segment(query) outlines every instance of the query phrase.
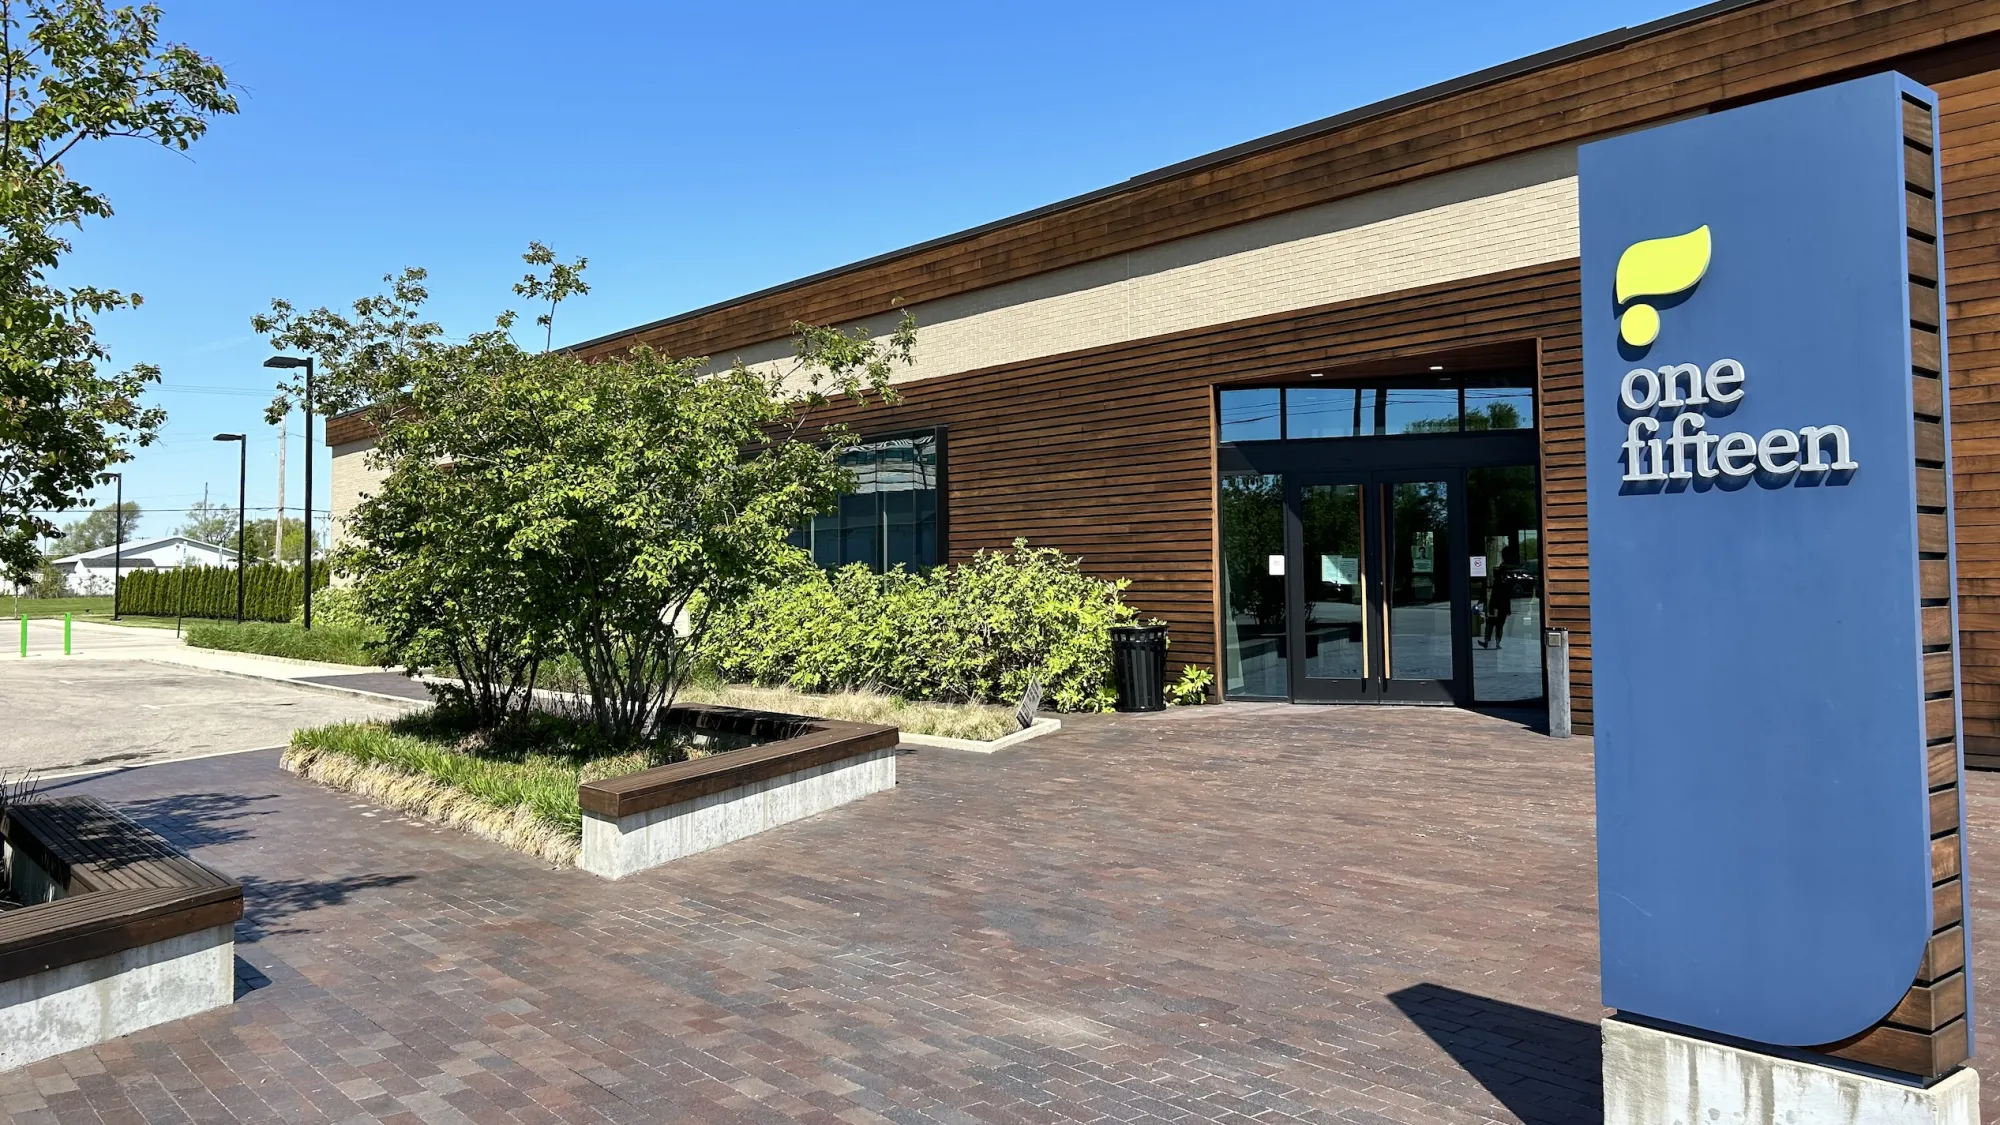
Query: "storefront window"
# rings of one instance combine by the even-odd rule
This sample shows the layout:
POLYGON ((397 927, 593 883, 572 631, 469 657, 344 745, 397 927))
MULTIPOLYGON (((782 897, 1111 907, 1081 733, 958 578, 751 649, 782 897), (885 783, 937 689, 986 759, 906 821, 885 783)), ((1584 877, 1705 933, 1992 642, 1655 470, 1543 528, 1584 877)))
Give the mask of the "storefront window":
POLYGON ((1378 426, 1373 432, 1386 435, 1424 433, 1456 433, 1459 429, 1459 393, 1456 387, 1434 388, 1385 388, 1372 393, 1378 397, 1378 426))
POLYGON ((855 490, 840 497, 834 509, 818 516, 791 536, 790 542, 809 552, 817 565, 830 570, 858 562, 877 572, 900 566, 913 571, 940 563, 939 482, 942 457, 938 433, 930 431, 864 442, 843 456, 842 463, 855 476, 855 490))
POLYGON ((1324 385, 1225 390, 1220 393, 1220 441, 1226 443, 1431 434, 1532 429, 1535 424, 1533 391, 1528 377, 1474 375, 1466 377, 1402 378, 1373 385, 1324 385))
POLYGON ((1465 429, 1471 431, 1530 429, 1535 425, 1532 390, 1522 387, 1469 387, 1464 389, 1464 413, 1465 429))
POLYGON ((1365 413, 1363 400, 1369 393, 1353 387, 1286 388, 1285 395, 1286 434, 1291 439, 1350 437, 1373 432, 1373 412, 1365 413))
POLYGON ((1222 392, 1220 423, 1222 442, 1277 440, 1283 436, 1281 421, 1281 389, 1263 389, 1222 392))

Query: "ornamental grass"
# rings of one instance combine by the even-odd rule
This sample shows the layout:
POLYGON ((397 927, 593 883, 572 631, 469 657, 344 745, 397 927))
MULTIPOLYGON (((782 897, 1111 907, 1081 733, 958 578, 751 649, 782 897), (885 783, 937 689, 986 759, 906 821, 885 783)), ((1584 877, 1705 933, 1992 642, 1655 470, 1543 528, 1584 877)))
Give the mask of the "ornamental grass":
POLYGON ((501 740, 465 730, 448 717, 429 710, 386 722, 344 723, 297 731, 280 762, 288 770, 322 785, 363 796, 394 809, 485 838, 561 866, 573 865, 580 848, 582 819, 577 787, 583 781, 635 772, 647 766, 642 754, 597 754, 583 748, 573 724, 558 716, 536 716, 501 740))

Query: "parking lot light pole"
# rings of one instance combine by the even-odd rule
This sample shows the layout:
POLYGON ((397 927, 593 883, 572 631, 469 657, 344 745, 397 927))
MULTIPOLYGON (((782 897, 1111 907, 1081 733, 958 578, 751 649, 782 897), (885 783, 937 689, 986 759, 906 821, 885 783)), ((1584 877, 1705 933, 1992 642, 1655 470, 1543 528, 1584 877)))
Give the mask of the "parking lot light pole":
POLYGON ((310 630, 312 622, 312 603, 313 587, 311 506, 314 456, 312 430, 314 410, 313 379, 313 361, 312 357, 272 356, 263 361, 266 368, 283 369, 304 368, 305 459, 304 482, 303 530, 304 628, 310 630))
POLYGON ((235 441, 239 443, 240 466, 239 475, 239 508, 237 561, 238 577, 236 622, 240 624, 244 621, 245 598, 245 506, 247 490, 247 434, 218 433, 212 440, 219 442, 235 441))

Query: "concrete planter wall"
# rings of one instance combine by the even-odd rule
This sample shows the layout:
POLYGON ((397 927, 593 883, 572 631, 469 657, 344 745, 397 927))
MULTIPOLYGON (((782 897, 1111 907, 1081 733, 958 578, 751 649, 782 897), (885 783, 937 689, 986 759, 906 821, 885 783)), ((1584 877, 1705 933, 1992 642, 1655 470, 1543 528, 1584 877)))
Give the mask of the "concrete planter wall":
POLYGON ((895 786, 898 728, 701 706, 677 707, 669 719, 709 731, 776 737, 772 742, 582 785, 578 790, 584 816, 580 868, 612 880, 790 823, 895 786))

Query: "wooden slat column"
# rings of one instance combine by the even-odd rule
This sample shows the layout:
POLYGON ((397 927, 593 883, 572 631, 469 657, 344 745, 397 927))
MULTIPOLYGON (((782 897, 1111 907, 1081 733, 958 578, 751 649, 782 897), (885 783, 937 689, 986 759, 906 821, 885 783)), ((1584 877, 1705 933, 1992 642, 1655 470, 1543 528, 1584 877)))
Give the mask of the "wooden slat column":
POLYGON ((1912 988, 1877 1026, 1852 1039, 1823 1048, 1829 1054, 1930 1078, 1946 1073, 1968 1057, 1968 1004, 1961 860, 1961 769, 1957 730, 1956 667, 1946 430, 1947 394, 1945 383, 1936 165, 1936 120, 1931 106, 1904 99, 1905 166, 1917 489, 1918 559, 1921 587, 1923 690, 1930 810, 1933 933, 1912 988))

